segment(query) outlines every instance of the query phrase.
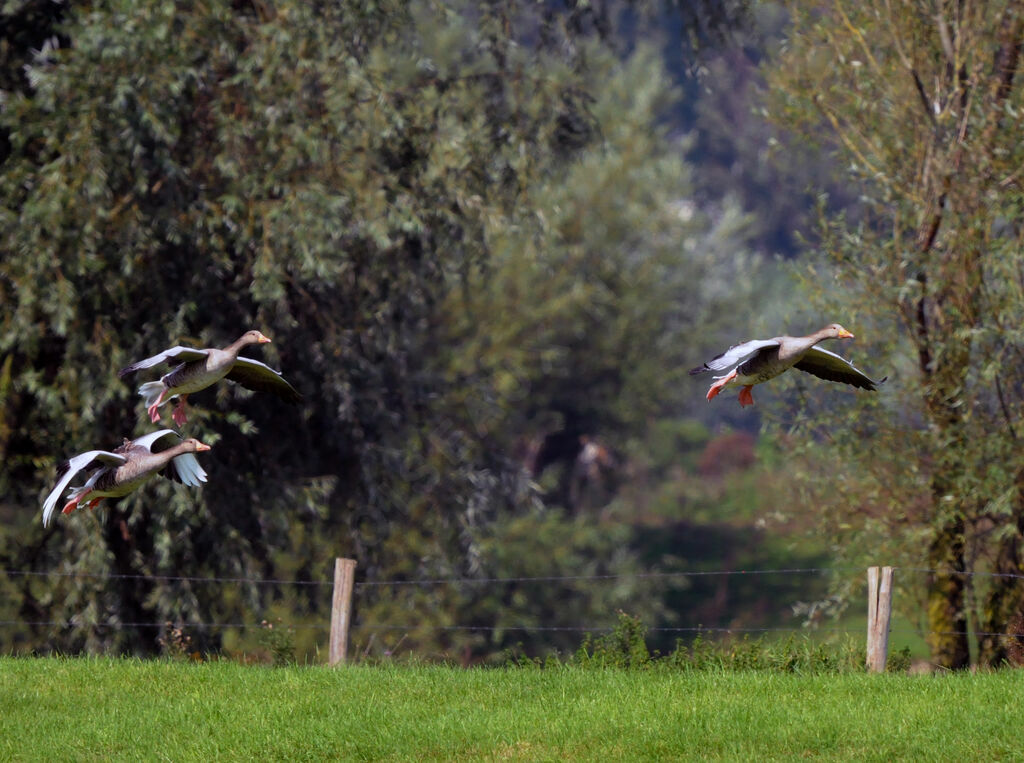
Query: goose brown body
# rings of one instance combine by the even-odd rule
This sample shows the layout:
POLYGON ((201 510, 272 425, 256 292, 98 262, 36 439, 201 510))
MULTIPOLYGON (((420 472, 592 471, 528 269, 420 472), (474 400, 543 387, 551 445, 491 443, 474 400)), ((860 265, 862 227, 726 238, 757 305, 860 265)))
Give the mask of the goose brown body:
POLYGON ((192 454, 208 450, 209 446, 193 438, 181 440, 173 430, 164 429, 133 440, 125 439, 122 445, 112 451, 95 450, 81 453, 62 463, 58 468, 58 483, 44 502, 43 521, 47 525, 61 493, 80 471, 93 471, 85 484, 70 491, 68 501, 63 508, 63 513, 69 513, 85 500, 92 509, 103 498, 117 498, 130 494, 158 473, 192 487, 206 481, 206 474, 192 454), (163 450, 154 451, 153 446, 158 443, 164 444, 175 443, 163 450))
POLYGON ((166 362, 180 364, 157 381, 144 383, 139 389, 139 394, 144 398, 150 418, 155 423, 160 419, 158 408, 171 399, 178 398, 178 403, 172 414, 173 420, 180 425, 187 421, 186 406, 188 395, 206 388, 225 378, 235 381, 248 389, 272 392, 291 402, 299 402, 303 398, 279 373, 264 364, 249 358, 239 357, 240 351, 248 345, 272 341, 259 331, 249 330, 233 343, 221 349, 212 348, 200 349, 178 346, 125 367, 118 372, 119 377, 166 362))
POLYGON ((125 456, 126 460, 124 464, 116 468, 103 470, 89 491, 89 498, 114 497, 122 497, 129 494, 160 472, 175 458, 185 453, 194 453, 210 449, 206 445, 193 438, 189 438, 166 450, 154 453, 145 448, 126 440, 124 445, 114 451, 125 456))
POLYGON ((885 379, 876 381, 865 375, 841 356, 815 346, 823 340, 838 338, 853 338, 853 334, 838 324, 834 323, 806 336, 796 337, 785 335, 766 340, 755 340, 734 346, 710 361, 690 370, 691 375, 712 371, 732 370, 722 376, 718 376, 706 395, 709 401, 726 388, 740 386, 739 400, 742 406, 753 405, 752 387, 778 376, 791 368, 796 368, 829 381, 844 383, 873 392, 885 379))

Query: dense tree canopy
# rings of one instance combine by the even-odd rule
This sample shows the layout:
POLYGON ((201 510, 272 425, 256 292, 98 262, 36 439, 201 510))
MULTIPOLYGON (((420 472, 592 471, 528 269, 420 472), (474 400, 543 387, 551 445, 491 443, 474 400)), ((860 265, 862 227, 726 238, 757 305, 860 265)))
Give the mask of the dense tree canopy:
MULTIPOLYGON (((708 319, 741 244, 741 217, 726 207, 712 220, 694 206, 682 148, 657 121, 674 99, 657 56, 644 45, 622 58, 587 24, 587 3, 553 13, 531 4, 147 2, 112 1, 68 6, 26 56, 23 81, 7 72, 0 129, 9 141, 0 176, 0 488, 12 527, 0 551, 8 569, 89 573, 60 580, 27 576, 7 580, 8 606, 29 621, 74 624, 40 627, 22 637, 62 648, 154 650, 160 630, 116 625, 242 619, 286 594, 254 588, 231 594, 187 578, 210 575, 323 579, 334 555, 355 556, 364 580, 495 574, 515 563, 499 533, 523 534, 515 519, 564 501, 565 493, 540 494, 522 455, 540 439, 559 434, 579 448, 580 436, 625 438, 676 402, 681 331, 708 319), (93 515, 75 514, 42 531, 37 510, 61 458, 150 430, 132 386, 116 379, 115 369, 174 344, 224 345, 252 326, 274 339, 252 352, 284 373, 307 398, 299 408, 225 384, 198 395, 186 431, 214 446, 202 459, 211 479, 200 492, 159 481, 93 515)), ((361 612, 443 625, 468 608, 492 623, 501 612, 458 590, 446 601, 413 586, 398 602, 366 594, 361 612)), ((635 562, 615 550, 616 540, 575 521, 534 534, 536 540, 590 559, 596 572, 631 569, 635 562)), ((605 613, 620 600, 653 608, 652 588, 625 587, 588 606, 605 613)), ((498 648, 427 630, 412 637, 442 648, 498 648)))
POLYGON ((810 277, 820 304, 839 306, 872 334, 874 372, 891 376, 882 404, 849 408, 841 418, 830 417, 827 430, 809 414, 803 420, 817 448, 825 437, 844 455, 844 469, 823 485, 822 496, 843 552, 857 557, 866 548, 901 554, 908 567, 930 568, 926 597, 927 624, 934 662, 953 669, 968 665, 968 625, 980 634, 982 660, 997 664, 1003 656, 1000 638, 1024 602, 1020 584, 1024 502, 1018 445, 1024 407, 1019 316, 1024 312, 1020 224, 1022 143, 1018 116, 1022 105, 1020 54, 1024 38, 1024 7, 1019 3, 893 3, 792 3, 794 25, 772 79, 778 96, 775 117, 813 138, 831 138, 861 195, 866 217, 856 223, 842 218, 824 219, 824 258, 810 277), (969 577, 973 572, 996 573, 994 577, 969 577))

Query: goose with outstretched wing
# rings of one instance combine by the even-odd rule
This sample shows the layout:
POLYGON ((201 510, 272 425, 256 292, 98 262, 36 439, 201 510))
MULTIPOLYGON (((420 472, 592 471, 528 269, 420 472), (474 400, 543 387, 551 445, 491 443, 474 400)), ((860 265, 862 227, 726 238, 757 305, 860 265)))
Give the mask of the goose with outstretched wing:
POLYGON ((187 421, 186 404, 188 395, 206 388, 225 378, 232 380, 251 390, 271 392, 288 402, 299 403, 303 398, 279 372, 256 360, 238 356, 241 349, 251 344, 266 343, 272 341, 259 331, 251 329, 233 343, 222 349, 210 348, 203 349, 180 346, 173 347, 121 369, 118 373, 120 377, 164 363, 175 363, 179 364, 159 380, 142 384, 138 390, 143 399, 152 423, 160 421, 159 407, 171 399, 178 398, 178 402, 172 413, 172 419, 180 426, 187 421))
POLYGON ((94 450, 81 453, 60 464, 57 471, 58 481, 45 500, 43 507, 43 525, 48 524, 63 491, 80 472, 92 472, 84 484, 70 490, 62 512, 68 514, 84 501, 91 510, 101 499, 122 497, 134 491, 155 475, 160 474, 189 486, 197 486, 206 481, 207 475, 195 457, 195 453, 210 450, 209 446, 193 438, 182 440, 174 430, 163 429, 132 440, 125 439, 122 445, 112 451, 94 450), (153 451, 158 444, 166 449, 153 451))
POLYGON ((690 376, 713 371, 729 371, 715 379, 707 394, 707 401, 711 400, 726 388, 740 387, 739 400, 741 406, 753 405, 752 386, 770 380, 793 367, 829 381, 843 383, 873 392, 887 379, 873 380, 839 355, 816 346, 819 342, 829 339, 853 338, 853 334, 838 324, 833 323, 810 335, 799 337, 781 336, 765 340, 755 340, 736 345, 713 359, 689 371, 690 376))

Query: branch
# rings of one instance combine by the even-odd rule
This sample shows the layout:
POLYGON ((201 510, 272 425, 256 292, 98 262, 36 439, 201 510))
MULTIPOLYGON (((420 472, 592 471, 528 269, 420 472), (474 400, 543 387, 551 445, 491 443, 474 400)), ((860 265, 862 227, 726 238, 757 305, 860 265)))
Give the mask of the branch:
POLYGON ((916 301, 913 321, 914 333, 918 351, 919 365, 923 378, 928 379, 932 371, 932 356, 930 350, 929 335, 927 322, 925 293, 926 285, 926 276, 923 270, 917 274, 917 279, 921 286, 921 293, 916 301))
POLYGON ((873 55, 861 30, 855 27, 842 7, 841 3, 836 2, 835 6, 842 19, 844 24, 859 44, 866 58, 879 77, 885 77, 884 73, 873 55))
POLYGON ((880 170, 873 166, 866 156, 848 136, 840 124, 839 119, 829 110, 824 106, 820 94, 816 94, 812 100, 819 111, 832 126, 839 138, 847 148, 857 159, 861 164, 877 176, 881 175, 880 170))
POLYGON ((1019 66, 1022 44, 1024 40, 1024 2, 1017 0, 1005 13, 1000 28, 999 47, 996 52, 993 67, 994 78, 991 93, 992 102, 989 114, 990 118, 983 137, 983 145, 989 145, 995 131, 999 125, 1003 105, 1011 93, 1015 75, 1019 66))
POLYGON ((898 55, 905 69, 910 73, 921 102, 924 112, 935 130, 938 126, 933 109, 929 101, 922 81, 915 67, 904 49, 902 41, 899 35, 899 26, 893 15, 890 0, 884 0, 889 19, 889 27, 892 31, 892 38, 898 55))
POLYGON ((1015 441, 1018 439, 1013 425, 1013 420, 1005 400, 999 376, 995 376, 995 384, 997 395, 1003 414, 1005 423, 1012 439, 1015 441))

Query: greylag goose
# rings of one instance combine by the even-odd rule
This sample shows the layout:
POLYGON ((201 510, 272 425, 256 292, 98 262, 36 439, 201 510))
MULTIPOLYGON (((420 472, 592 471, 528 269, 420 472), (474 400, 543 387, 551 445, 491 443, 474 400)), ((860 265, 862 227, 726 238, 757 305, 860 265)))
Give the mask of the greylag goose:
POLYGON ((222 349, 201 349, 177 346, 123 368, 118 373, 119 377, 166 362, 180 364, 158 381, 143 383, 138 390, 146 405, 151 421, 156 424, 160 418, 158 407, 177 396, 178 402, 171 417, 180 427, 187 420, 186 403, 188 394, 207 388, 225 377, 251 390, 272 392, 290 402, 300 402, 303 398, 279 373, 261 362, 237 355, 241 349, 249 344, 266 343, 272 341, 257 330, 249 330, 233 343, 222 349))
POLYGON ((709 402, 725 388, 740 386, 739 401, 742 407, 753 405, 752 386, 774 378, 793 367, 829 381, 846 383, 873 392, 886 378, 876 381, 871 379, 839 355, 815 346, 824 339, 853 338, 853 334, 838 324, 833 323, 807 336, 801 337, 781 336, 766 340, 755 340, 736 345, 713 359, 689 371, 690 375, 730 369, 725 375, 713 377, 717 380, 711 385, 706 397, 709 402))
POLYGON ((76 455, 58 466, 58 483, 46 498, 43 508, 43 525, 48 524, 62 492, 80 471, 96 469, 83 486, 72 488, 68 495, 69 499, 62 511, 66 514, 74 510, 80 502, 87 501, 91 510, 103 498, 122 497, 132 492, 158 473, 189 486, 197 486, 206 481, 206 474, 193 454, 211 449, 194 438, 182 440, 174 430, 164 429, 132 440, 125 439, 122 445, 113 451, 93 450, 76 455), (166 449, 154 453, 153 446, 157 444, 165 445, 171 442, 175 443, 166 449))

